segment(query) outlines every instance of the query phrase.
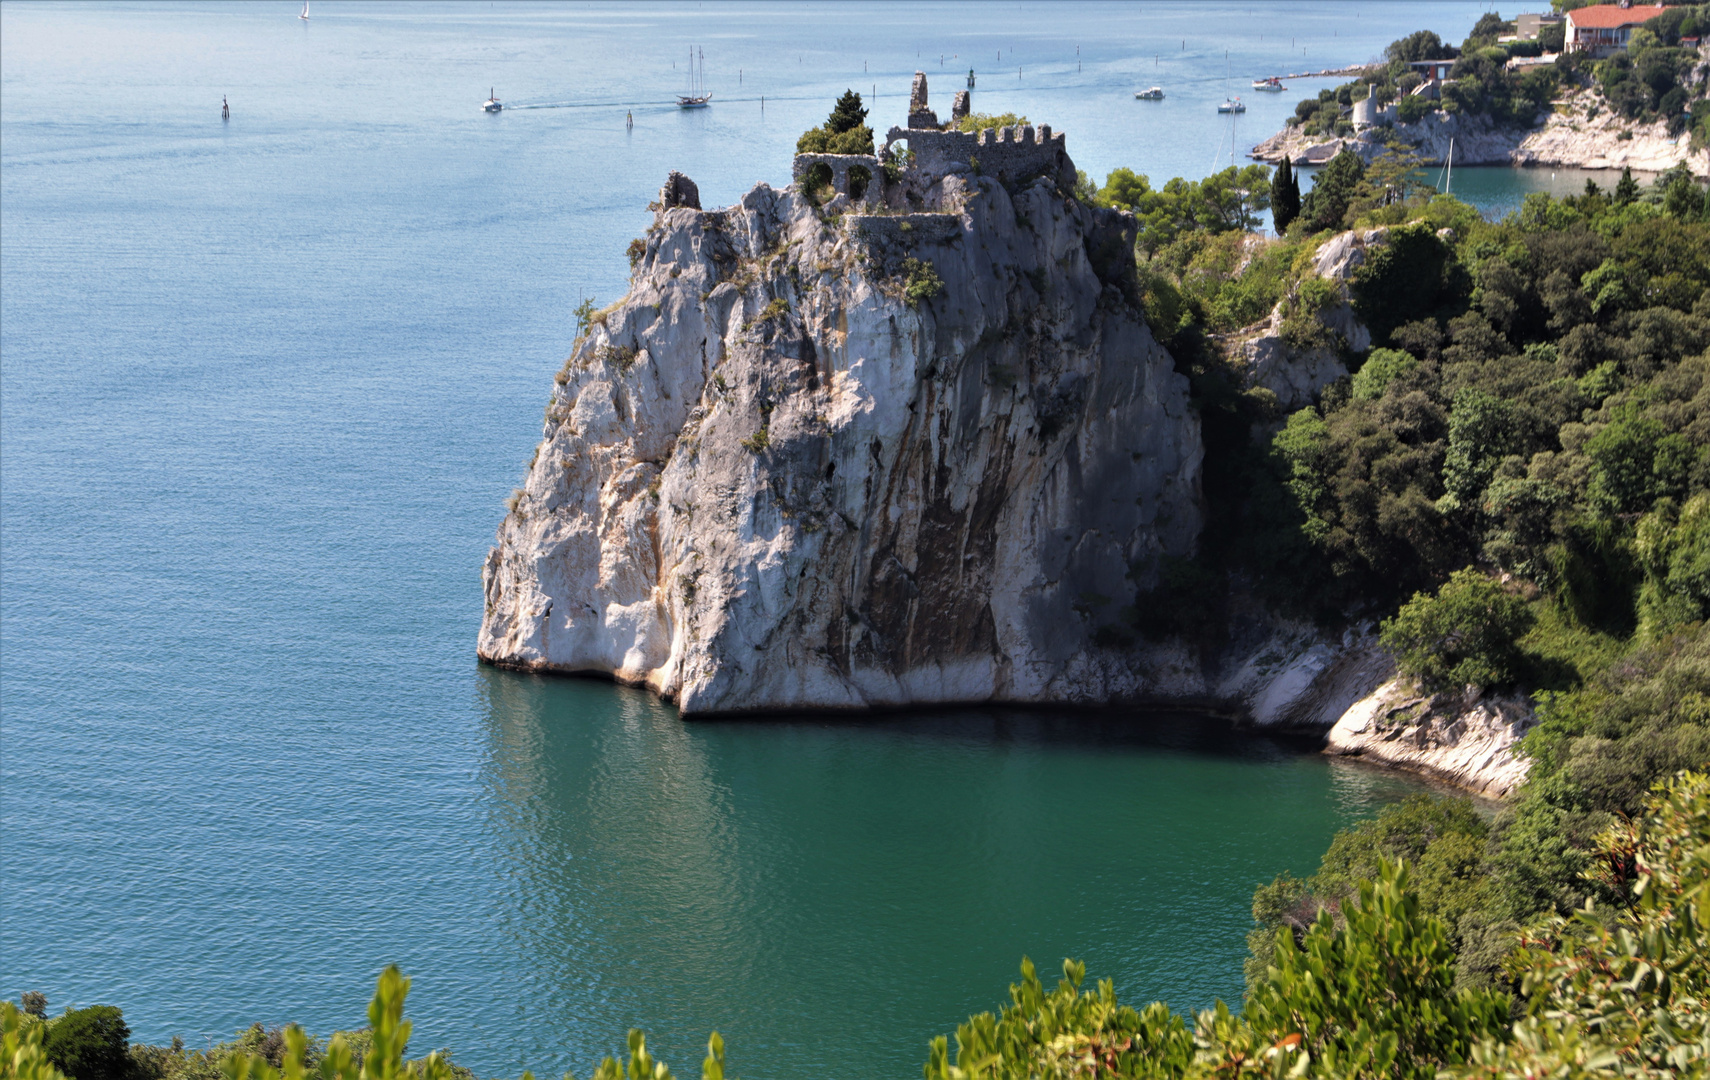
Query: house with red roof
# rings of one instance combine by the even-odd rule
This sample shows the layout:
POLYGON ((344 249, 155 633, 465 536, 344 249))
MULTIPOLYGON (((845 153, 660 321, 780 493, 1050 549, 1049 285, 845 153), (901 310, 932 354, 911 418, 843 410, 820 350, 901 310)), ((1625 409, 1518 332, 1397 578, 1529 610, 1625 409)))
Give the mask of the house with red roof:
POLYGON ((1585 52, 1596 58, 1606 57, 1626 47, 1633 29, 1662 14, 1665 9, 1663 5, 1635 5, 1623 0, 1622 3, 1579 8, 1568 12, 1564 48, 1570 52, 1585 52))

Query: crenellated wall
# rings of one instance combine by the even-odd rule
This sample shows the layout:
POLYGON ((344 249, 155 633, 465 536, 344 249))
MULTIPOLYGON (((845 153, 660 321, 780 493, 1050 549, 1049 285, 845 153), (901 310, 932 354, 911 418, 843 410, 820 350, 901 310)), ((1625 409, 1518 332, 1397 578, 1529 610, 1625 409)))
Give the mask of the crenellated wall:
POLYGON ((1013 183, 1041 176, 1057 177, 1067 166, 1072 176, 1064 135, 1053 131, 1049 125, 1024 125, 1018 128, 1005 127, 981 130, 978 134, 950 131, 892 128, 887 134, 887 146, 904 140, 914 155, 913 169, 936 175, 975 171, 1013 183))

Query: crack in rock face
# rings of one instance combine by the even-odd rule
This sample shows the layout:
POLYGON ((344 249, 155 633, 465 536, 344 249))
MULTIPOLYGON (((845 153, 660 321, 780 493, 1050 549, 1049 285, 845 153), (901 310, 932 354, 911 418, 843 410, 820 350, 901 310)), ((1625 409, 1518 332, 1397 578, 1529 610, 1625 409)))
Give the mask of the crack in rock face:
POLYGON ((1013 186, 964 172, 938 178, 918 196, 925 213, 827 216, 800 192, 759 185, 725 210, 661 203, 625 299, 596 316, 555 383, 538 454, 484 565, 485 611, 477 650, 485 661, 511 668, 605 674, 676 699, 684 715, 953 702, 1103 702, 1147 697, 1159 683, 1144 650, 1109 645, 1137 596, 1156 581, 1160 557, 1192 555, 1201 524, 1201 436, 1186 384, 1134 305, 1132 216, 1066 198, 1052 176, 1013 186))

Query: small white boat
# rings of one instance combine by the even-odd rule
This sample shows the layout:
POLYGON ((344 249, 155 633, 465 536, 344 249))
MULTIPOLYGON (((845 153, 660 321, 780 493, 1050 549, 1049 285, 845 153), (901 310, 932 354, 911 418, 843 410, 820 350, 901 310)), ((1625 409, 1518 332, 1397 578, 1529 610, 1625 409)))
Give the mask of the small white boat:
POLYGON ((490 113, 497 113, 501 111, 503 107, 501 102, 496 96, 496 87, 490 90, 490 97, 482 105, 483 111, 490 113))
POLYGON ((1238 97, 1233 99, 1226 99, 1226 101, 1218 106, 1217 111, 1220 113, 1244 113, 1247 109, 1238 97))
POLYGON ((1142 100, 1162 100, 1164 97, 1164 93, 1161 87, 1154 86, 1145 90, 1135 92, 1135 98, 1142 100))
POLYGON ((1252 89, 1261 92, 1282 92, 1286 89, 1278 77, 1273 77, 1257 79, 1252 82, 1252 89))
POLYGON ((298 17, 301 20, 309 20, 309 0, 305 0, 301 11, 298 17))

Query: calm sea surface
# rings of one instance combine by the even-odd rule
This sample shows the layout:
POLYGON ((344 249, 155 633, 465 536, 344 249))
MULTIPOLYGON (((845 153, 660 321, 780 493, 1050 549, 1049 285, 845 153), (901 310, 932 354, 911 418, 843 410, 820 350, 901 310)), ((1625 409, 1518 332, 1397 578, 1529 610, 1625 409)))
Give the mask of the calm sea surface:
POLYGON ((722 1030, 741 1076, 915 1076, 929 1037, 1000 1001, 1023 953, 1049 971, 1073 954, 1136 1003, 1161 997, 1182 1009, 1238 997, 1251 889, 1281 870, 1310 871, 1333 830, 1410 789, 1409 783, 1191 718, 962 713, 866 722, 685 723, 646 695, 602 684, 497 673, 474 664, 480 566, 509 489, 521 480, 578 299, 622 293, 626 246, 669 168, 692 175, 708 205, 731 202, 755 181, 786 182, 792 141, 848 86, 869 93, 880 129, 901 121, 911 72, 928 69, 940 111, 974 66, 977 107, 1055 124, 1083 168, 1200 176, 1276 128, 1301 93, 1260 96, 1234 125, 1214 114, 1227 82, 1361 60, 1420 25, 1458 40, 1480 4, 793 5, 314 4, 307 24, 291 3, 0 6, 0 995, 41 989, 53 1006, 118 1003, 141 1040, 223 1038, 252 1021, 299 1021, 317 1032, 358 1025, 377 968, 396 961, 414 976, 415 1052, 442 1045, 485 1076, 587 1068, 638 1025, 680 1071, 692 1074, 708 1029, 722 1030), (670 107, 691 44, 704 48, 714 107, 690 114, 670 107), (1131 98, 1152 82, 1167 87, 1162 104, 1131 98), (481 114, 490 86, 513 108, 481 114))

